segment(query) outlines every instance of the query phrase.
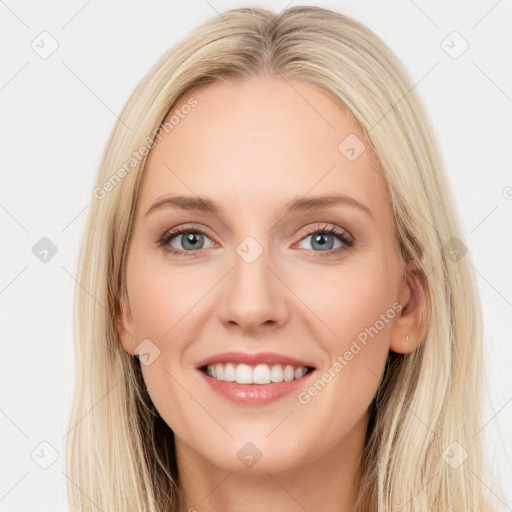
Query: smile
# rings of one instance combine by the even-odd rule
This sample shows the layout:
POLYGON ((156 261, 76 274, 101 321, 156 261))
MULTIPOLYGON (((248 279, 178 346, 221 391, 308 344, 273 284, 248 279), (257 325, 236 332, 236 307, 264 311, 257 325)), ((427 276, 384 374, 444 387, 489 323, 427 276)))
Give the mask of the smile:
POLYGON ((261 364, 255 365, 227 363, 215 363, 200 369, 208 376, 219 381, 234 382, 241 384, 257 384, 262 385, 274 383, 289 382, 303 377, 309 372, 314 370, 311 367, 274 364, 275 365, 261 364))

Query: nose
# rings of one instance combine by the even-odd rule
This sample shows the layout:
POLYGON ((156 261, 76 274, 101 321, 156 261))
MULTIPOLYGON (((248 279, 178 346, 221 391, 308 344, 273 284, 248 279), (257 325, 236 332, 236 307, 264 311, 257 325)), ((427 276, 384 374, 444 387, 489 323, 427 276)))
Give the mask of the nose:
POLYGON ((233 264, 234 267, 226 277, 218 310, 220 319, 225 326, 232 328, 236 326, 243 330, 254 333, 260 329, 276 328, 281 327, 289 320, 289 308, 287 302, 286 286, 276 275, 277 273, 264 250, 254 261, 249 262, 235 253, 233 264))

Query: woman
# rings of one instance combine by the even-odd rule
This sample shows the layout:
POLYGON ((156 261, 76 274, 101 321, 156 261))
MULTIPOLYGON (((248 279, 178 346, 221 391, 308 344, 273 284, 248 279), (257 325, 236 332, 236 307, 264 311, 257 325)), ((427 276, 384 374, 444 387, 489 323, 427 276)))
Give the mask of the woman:
POLYGON ((69 491, 73 510, 137 511, 298 510, 335 511, 494 511, 485 494, 487 477, 480 436, 482 353, 480 310, 472 270, 440 158, 423 108, 403 67, 382 41, 363 25, 338 13, 315 7, 294 7, 278 15, 263 9, 233 9, 201 26, 155 65, 131 96, 109 140, 99 172, 79 262, 75 307, 77 378, 68 449, 69 491))

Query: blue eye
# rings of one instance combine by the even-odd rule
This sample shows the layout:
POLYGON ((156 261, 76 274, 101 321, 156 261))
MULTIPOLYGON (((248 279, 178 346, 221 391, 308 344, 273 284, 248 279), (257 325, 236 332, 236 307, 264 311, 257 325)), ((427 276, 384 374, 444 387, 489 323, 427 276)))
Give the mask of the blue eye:
POLYGON ((353 241, 346 232, 332 226, 326 226, 321 228, 315 227, 315 230, 301 240, 302 241, 312 237, 311 246, 312 244, 313 249, 307 249, 309 250, 320 249, 314 252, 322 252, 321 256, 336 254, 341 250, 342 251, 353 246, 353 241), (332 249, 336 239, 341 243, 341 247, 332 249))
POLYGON ((197 228, 184 226, 176 230, 166 233, 159 241, 159 245, 163 246, 172 253, 176 254, 180 254, 194 252, 204 248, 204 240, 207 235, 197 228), (172 245, 173 239, 177 239, 184 249, 177 248, 172 245))
MULTIPOLYGON (((208 247, 204 247, 205 239, 211 240, 203 231, 191 225, 192 226, 183 226, 172 231, 165 233, 158 242, 159 245, 172 254, 183 256, 197 256, 201 254, 201 249, 210 248, 214 245, 214 241, 208 247), (182 248, 173 245, 175 240, 182 248)), ((301 239, 299 243, 311 237, 312 237, 312 249, 305 249, 314 252, 321 256, 331 256, 336 255, 351 248, 354 244, 354 239, 345 231, 332 225, 316 225, 309 229, 309 234, 301 239), (333 247, 336 240, 342 245, 335 248, 333 247)))

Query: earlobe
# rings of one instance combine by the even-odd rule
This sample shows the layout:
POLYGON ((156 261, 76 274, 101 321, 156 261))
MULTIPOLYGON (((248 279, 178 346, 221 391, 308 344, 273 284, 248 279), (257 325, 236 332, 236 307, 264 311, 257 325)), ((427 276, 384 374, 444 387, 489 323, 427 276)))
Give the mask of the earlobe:
POLYGON ((423 275, 411 259, 408 263, 408 270, 402 283, 398 301, 403 306, 399 314, 398 318, 395 319, 391 333, 390 344, 390 350, 397 353, 404 354, 410 353, 417 349, 423 340, 425 331, 425 327, 423 324, 423 309, 426 305, 425 301, 426 293, 426 283, 423 275))
POLYGON ((134 341, 135 339, 133 325, 133 319, 130 306, 126 296, 122 295, 119 301, 116 316, 116 325, 119 338, 123 347, 127 353, 133 356, 134 354, 134 341))

